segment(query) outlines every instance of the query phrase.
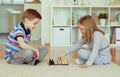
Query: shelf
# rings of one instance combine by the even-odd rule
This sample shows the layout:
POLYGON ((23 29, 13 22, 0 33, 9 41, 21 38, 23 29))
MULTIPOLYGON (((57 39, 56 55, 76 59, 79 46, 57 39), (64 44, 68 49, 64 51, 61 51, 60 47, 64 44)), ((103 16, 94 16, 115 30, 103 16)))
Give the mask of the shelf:
POLYGON ((52 25, 71 25, 71 20, 70 22, 71 18, 70 20, 71 16, 70 18, 71 12, 71 11, 70 7, 63 7, 65 8, 61 7, 51 7, 55 10, 52 10, 53 14, 52 19, 53 20, 52 25))
MULTIPOLYGON (((54 5, 52 6, 51 7, 51 29, 53 29, 55 27, 69 27, 70 29, 70 36, 69 41, 70 39, 70 44, 68 45, 71 45, 79 40, 80 40, 81 36, 82 36, 79 31, 78 24, 77 26, 77 22, 82 16, 87 15, 93 15, 93 14, 95 15, 96 23, 96 24, 98 27, 99 28, 105 32, 105 36, 110 43, 111 32, 111 28, 120 28, 120 26, 119 25, 115 25, 111 25, 111 21, 113 21, 113 24, 114 24, 114 21, 117 21, 116 16, 119 12, 120 10, 120 6, 104 5, 100 6, 102 5, 54 5), (103 12, 108 13, 107 25, 103 26, 100 25, 98 17, 99 13, 100 13, 103 12), (56 20, 57 20, 58 23, 55 23, 56 20), (61 18, 59 18, 60 15, 61 18), (63 14, 63 18, 62 16, 63 14), (58 16, 58 19, 57 17, 58 16), (56 19, 55 18, 56 16, 56 19)), ((52 35, 51 39, 53 38, 53 34, 52 33, 54 32, 51 32, 51 37, 52 35)), ((110 45, 113 46, 120 46, 118 45, 112 44, 114 45, 110 45)), ((54 41, 51 41, 51 45, 53 42, 54 41)), ((65 39, 64 36, 63 38, 65 39)))
POLYGON ((120 6, 118 5, 111 5, 108 7, 113 8, 120 8, 120 6))
MULTIPOLYGON (((108 28, 109 26, 110 25, 106 25, 104 26, 98 25, 99 28, 108 28)), ((78 28, 78 25, 72 25, 72 27, 74 27, 78 28)), ((113 25, 112 27, 114 27, 113 25)), ((119 27, 120 27, 120 26, 119 25, 119 27)))
POLYGON ((109 27, 114 28, 120 28, 120 26, 119 25, 115 25, 115 26, 112 25, 109 27))
POLYGON ((120 45, 120 44, 110 44, 110 47, 119 47, 120 45))
POLYGON ((72 25, 73 28, 78 28, 78 25, 72 25))
POLYGON ((108 28, 109 26, 110 25, 106 25, 104 26, 99 25, 97 26, 101 28, 102 27, 108 28))
POLYGON ((52 7, 64 7, 62 8, 67 7, 84 7, 95 8, 93 7, 98 8, 103 8, 101 7, 106 8, 119 8, 120 6, 118 5, 52 5, 52 7))
POLYGON ((53 25, 53 27, 72 27, 69 25, 53 25))

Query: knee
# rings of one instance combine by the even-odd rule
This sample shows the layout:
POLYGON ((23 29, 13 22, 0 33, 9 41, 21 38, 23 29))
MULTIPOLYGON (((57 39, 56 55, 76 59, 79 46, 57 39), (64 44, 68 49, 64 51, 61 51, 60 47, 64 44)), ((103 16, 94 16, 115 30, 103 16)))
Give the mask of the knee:
POLYGON ((84 55, 84 50, 82 49, 81 48, 78 52, 79 57, 80 56, 84 55))
POLYGON ((29 56, 33 56, 33 53, 31 49, 26 49, 24 55, 29 56))
POLYGON ((86 49, 81 49, 78 51, 78 55, 80 58, 84 58, 87 59, 89 55, 90 51, 86 49))
POLYGON ((48 53, 48 47, 44 46, 43 47, 44 52, 48 53))
POLYGON ((78 56, 81 57, 83 53, 83 51, 79 50, 78 52, 78 56))

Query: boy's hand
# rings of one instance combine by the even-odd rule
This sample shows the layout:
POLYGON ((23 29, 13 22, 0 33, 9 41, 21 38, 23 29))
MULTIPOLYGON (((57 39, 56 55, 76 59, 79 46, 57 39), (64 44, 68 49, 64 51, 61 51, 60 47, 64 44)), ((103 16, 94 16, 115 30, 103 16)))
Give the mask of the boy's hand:
POLYGON ((83 64, 79 66, 82 68, 86 68, 90 67, 86 64, 83 64))
POLYGON ((39 59, 40 54, 39 56, 39 50, 36 48, 34 48, 33 52, 34 50, 33 54, 35 59, 39 59))

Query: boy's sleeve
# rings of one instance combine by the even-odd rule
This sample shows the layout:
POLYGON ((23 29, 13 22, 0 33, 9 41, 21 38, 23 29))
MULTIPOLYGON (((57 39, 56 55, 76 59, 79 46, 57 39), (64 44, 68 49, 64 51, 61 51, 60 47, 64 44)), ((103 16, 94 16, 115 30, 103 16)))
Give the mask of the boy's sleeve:
POLYGON ((24 39, 25 35, 22 29, 16 29, 15 33, 14 31, 14 37, 16 41, 17 39, 17 37, 23 37, 24 39))

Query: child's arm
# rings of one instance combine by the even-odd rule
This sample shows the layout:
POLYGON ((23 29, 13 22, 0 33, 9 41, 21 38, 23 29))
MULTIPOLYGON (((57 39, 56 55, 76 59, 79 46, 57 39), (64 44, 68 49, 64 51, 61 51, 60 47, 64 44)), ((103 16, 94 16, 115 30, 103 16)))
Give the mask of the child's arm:
POLYGON ((66 52, 59 56, 58 57, 59 60, 66 56, 67 55, 81 48, 81 47, 84 43, 83 39, 82 38, 79 42, 74 45, 66 52))
POLYGON ((67 53, 63 53, 63 54, 58 56, 58 60, 60 60, 67 55, 65 54, 67 53))
POLYGON ((94 32, 93 39, 93 46, 92 51, 91 51, 87 61, 86 64, 90 66, 91 65, 92 65, 95 59, 95 58, 98 54, 100 48, 102 37, 103 39, 103 34, 99 32, 94 32))
POLYGON ((17 40, 19 44, 22 49, 31 49, 33 52, 35 60, 36 59, 40 58, 39 57, 39 53, 38 49, 33 47, 30 45, 25 43, 23 37, 17 37, 17 40))
POLYGON ((82 38, 81 38, 78 42, 71 47, 66 51, 66 55, 67 55, 75 51, 80 49, 85 43, 82 38))

